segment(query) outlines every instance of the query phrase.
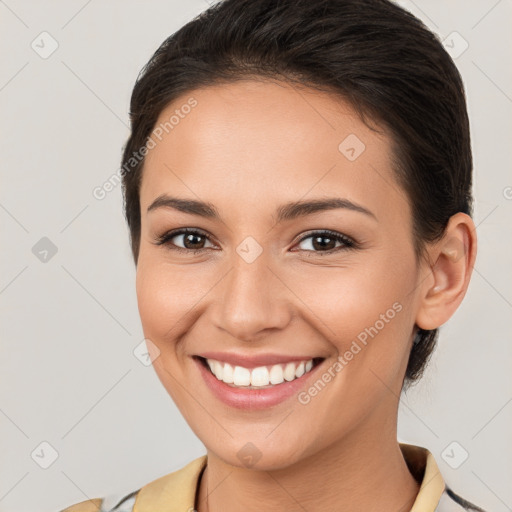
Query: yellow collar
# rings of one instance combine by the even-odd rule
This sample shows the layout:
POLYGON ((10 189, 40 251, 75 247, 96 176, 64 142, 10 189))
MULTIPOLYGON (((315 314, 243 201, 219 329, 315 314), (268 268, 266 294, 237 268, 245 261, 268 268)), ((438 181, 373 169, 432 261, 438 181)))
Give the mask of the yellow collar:
MULTIPOLYGON (((137 496, 132 512, 186 512, 194 510, 196 493, 199 478, 207 462, 207 455, 203 455, 179 470, 159 478, 142 487, 137 496)), ((445 484, 433 455, 425 448, 418 446, 403 443, 399 444, 410 471, 421 483, 419 492, 410 512, 434 512, 445 489, 445 484)))
POLYGON ((399 443, 402 453, 410 471, 421 484, 418 494, 410 512, 434 512, 445 489, 445 483, 434 458, 430 451, 422 447, 403 443, 399 443))

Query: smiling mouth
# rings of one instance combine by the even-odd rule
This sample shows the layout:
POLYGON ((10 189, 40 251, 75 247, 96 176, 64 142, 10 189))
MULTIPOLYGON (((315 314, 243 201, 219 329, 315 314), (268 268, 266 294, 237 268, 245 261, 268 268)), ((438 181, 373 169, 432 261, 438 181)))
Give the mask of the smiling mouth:
POLYGON ((326 358, 318 357, 306 360, 273 365, 261 366, 250 369, 242 366, 238 366, 212 359, 207 359, 200 356, 194 356, 219 380, 232 387, 246 389, 262 389, 274 387, 286 382, 290 382, 299 378, 308 373, 326 358))

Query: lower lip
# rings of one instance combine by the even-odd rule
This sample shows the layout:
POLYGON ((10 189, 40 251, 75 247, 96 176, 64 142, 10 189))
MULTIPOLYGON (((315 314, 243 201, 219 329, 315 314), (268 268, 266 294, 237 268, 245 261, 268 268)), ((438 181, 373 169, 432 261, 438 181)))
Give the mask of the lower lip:
POLYGON ((193 359, 198 366, 202 376, 207 386, 218 399, 228 405, 239 409, 252 410, 259 410, 268 408, 276 405, 299 393, 305 386, 311 375, 313 375, 322 363, 316 365, 308 372, 290 382, 286 381, 280 384, 271 387, 259 389, 245 389, 241 387, 233 387, 220 380, 202 363, 200 359, 194 357, 193 359))

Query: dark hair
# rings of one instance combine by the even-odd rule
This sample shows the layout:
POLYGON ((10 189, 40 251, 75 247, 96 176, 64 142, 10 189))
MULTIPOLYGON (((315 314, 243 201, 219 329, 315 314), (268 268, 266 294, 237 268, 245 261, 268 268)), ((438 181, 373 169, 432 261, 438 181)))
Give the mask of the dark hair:
MULTIPOLYGON (((398 183, 406 192, 412 208, 414 245, 417 259, 425 257, 425 243, 438 241, 443 235, 449 218, 457 212, 472 214, 472 161, 469 126, 463 82, 457 68, 437 37, 416 17, 388 0, 224 0, 210 7, 165 40, 139 74, 132 94, 130 108, 131 134, 124 148, 122 171, 125 215, 130 231, 132 254, 137 265, 141 224, 139 194, 144 158, 134 158, 147 143, 162 110, 177 97, 202 87, 249 78, 277 80, 334 93, 349 102, 365 123, 376 132, 379 125, 386 130, 391 140, 394 170, 398 183)), ((411 351, 404 380, 405 387, 420 378, 437 342, 438 330, 419 329, 411 351)))

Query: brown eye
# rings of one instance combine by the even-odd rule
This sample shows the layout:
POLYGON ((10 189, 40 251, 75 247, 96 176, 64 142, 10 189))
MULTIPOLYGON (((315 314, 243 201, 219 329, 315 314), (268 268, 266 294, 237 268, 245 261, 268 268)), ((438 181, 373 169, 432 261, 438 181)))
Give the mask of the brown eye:
POLYGON ((173 250, 188 252, 196 252, 208 248, 205 244, 207 241, 213 247, 207 235, 201 231, 194 229, 186 228, 165 233, 157 238, 156 245, 164 245, 170 249, 173 250))
POLYGON ((204 242, 204 237, 201 235, 196 234, 192 233, 187 233, 183 235, 176 235, 179 236, 183 236, 183 242, 184 246, 188 249, 192 249, 203 248, 204 242))
POLYGON ((318 231, 311 233, 300 240, 299 244, 303 244, 302 250, 315 253, 329 253, 336 252, 339 250, 352 249, 356 248, 356 243, 351 239, 343 234, 331 231, 318 231), (308 241, 305 245, 302 243, 308 241), (341 244, 337 246, 336 244, 341 244))

